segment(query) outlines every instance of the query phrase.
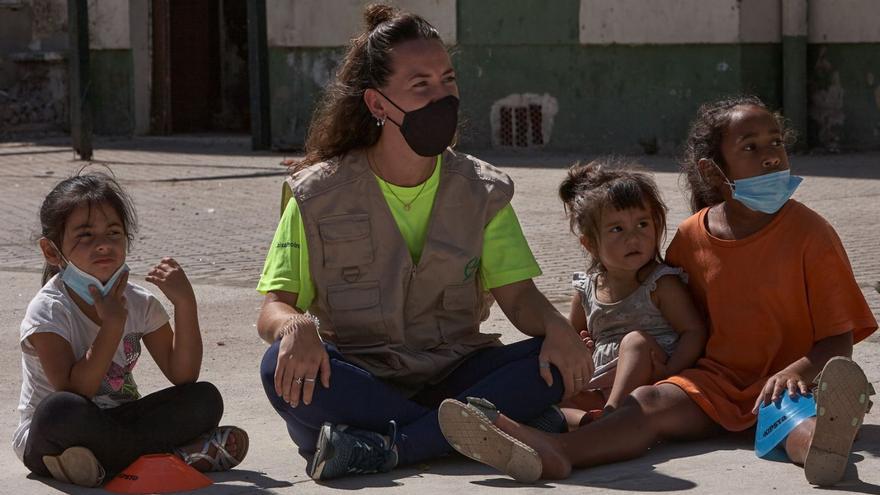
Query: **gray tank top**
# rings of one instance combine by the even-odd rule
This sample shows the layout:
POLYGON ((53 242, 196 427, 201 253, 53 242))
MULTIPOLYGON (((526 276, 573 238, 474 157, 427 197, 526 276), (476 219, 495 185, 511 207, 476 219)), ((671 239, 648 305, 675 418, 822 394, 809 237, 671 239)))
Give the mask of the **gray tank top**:
POLYGON ((622 300, 611 303, 600 302, 596 296, 596 280, 598 273, 574 272, 572 285, 580 294, 587 321, 587 325, 595 344, 593 356, 594 364, 597 368, 610 362, 618 357, 620 343, 624 335, 635 330, 642 330, 652 336, 669 356, 673 352, 680 336, 667 322, 651 299, 651 294, 656 288, 658 279, 667 275, 677 275, 686 283, 688 278, 682 269, 669 266, 661 263, 634 292, 622 300))

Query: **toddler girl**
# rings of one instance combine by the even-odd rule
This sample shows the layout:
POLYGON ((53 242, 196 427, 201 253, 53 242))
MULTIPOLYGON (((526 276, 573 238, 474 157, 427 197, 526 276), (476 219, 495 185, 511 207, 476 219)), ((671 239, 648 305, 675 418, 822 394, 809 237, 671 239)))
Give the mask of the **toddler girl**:
POLYGON ((593 344, 594 375, 581 394, 562 404, 587 411, 605 408, 606 412, 619 406, 622 400, 639 386, 655 382, 694 364, 703 351, 706 337, 705 326, 691 299, 681 269, 664 265, 659 251, 665 232, 665 206, 654 181, 649 174, 631 166, 615 165, 606 160, 598 160, 587 164, 573 166, 559 188, 559 193, 569 217, 571 228, 588 254, 588 271, 573 274, 575 292, 571 305, 570 320, 574 328, 593 344))

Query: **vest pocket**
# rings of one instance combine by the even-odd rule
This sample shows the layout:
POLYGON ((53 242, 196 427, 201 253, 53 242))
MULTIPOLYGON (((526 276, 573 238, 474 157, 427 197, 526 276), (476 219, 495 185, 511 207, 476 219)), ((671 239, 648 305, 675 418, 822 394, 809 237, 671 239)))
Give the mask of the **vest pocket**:
POLYGON ((324 258, 323 263, 324 267, 343 267, 370 264, 373 260, 373 253, 369 215, 365 214, 351 214, 324 218, 318 221, 319 234, 322 241, 324 258))
POLYGON ((441 302, 442 311, 438 313, 438 324, 441 334, 442 340, 447 343, 460 343, 463 338, 473 335, 478 335, 477 288, 474 282, 464 284, 445 287, 441 302))
POLYGON ((333 325, 337 343, 341 347, 362 347, 384 345, 390 341, 381 309, 379 281, 373 281, 327 286, 328 313, 333 325))

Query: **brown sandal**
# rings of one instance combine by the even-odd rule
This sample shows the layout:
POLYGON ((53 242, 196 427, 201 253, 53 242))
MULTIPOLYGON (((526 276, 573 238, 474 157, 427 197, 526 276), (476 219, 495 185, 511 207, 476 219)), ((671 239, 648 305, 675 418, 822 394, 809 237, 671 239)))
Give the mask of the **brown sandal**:
POLYGON ((815 391, 816 403, 816 424, 804 465, 805 475, 809 483, 821 486, 832 485, 843 478, 854 439, 870 406, 869 396, 872 388, 863 371, 856 363, 847 358, 838 356, 828 361, 818 378, 818 385, 815 391))
POLYGON ((494 405, 483 399, 468 398, 468 405, 453 399, 445 399, 438 410, 438 418, 442 432, 449 443, 455 450, 468 457, 490 466, 509 475, 517 481, 528 483, 538 480, 542 472, 542 461, 534 449, 504 432, 492 423, 498 413, 494 405))

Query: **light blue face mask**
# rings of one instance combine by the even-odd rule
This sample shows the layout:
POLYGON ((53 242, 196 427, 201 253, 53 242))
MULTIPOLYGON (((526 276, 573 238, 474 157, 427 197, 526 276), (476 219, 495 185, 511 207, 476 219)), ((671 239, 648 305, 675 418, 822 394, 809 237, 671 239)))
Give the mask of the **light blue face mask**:
POLYGON ((791 176, 789 168, 777 172, 736 180, 732 184, 718 166, 726 183, 730 186, 733 193, 733 198, 740 202, 750 209, 768 214, 774 214, 782 207, 793 194, 804 178, 797 176, 791 176))
POLYGON ((77 267, 62 255, 60 250, 52 243, 61 258, 66 262, 66 266, 60 272, 62 280, 69 289, 72 290, 89 305, 94 305, 95 301, 89 290, 89 286, 94 286, 101 293, 102 297, 106 297, 120 276, 129 271, 129 267, 124 262, 105 284, 102 284, 99 279, 85 272, 77 267))

